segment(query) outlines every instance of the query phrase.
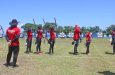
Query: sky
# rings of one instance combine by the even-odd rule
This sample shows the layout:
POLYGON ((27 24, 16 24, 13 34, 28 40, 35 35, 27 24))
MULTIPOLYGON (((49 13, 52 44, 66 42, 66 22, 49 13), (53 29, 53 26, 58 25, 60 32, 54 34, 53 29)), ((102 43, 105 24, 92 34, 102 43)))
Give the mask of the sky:
POLYGON ((113 24, 115 24, 115 0, 0 0, 0 25, 2 25, 4 29, 5 29, 10 26, 9 23, 12 19, 16 19, 20 22, 19 25, 20 26, 26 23, 33 23, 32 19, 34 18, 36 22, 36 24, 43 24, 42 18, 43 19, 44 17, 45 21, 51 22, 54 22, 54 16, 57 20, 57 24, 61 26, 73 26, 77 24, 81 27, 83 26, 87 27, 94 26, 100 26, 100 28, 104 29, 110 25, 113 24))

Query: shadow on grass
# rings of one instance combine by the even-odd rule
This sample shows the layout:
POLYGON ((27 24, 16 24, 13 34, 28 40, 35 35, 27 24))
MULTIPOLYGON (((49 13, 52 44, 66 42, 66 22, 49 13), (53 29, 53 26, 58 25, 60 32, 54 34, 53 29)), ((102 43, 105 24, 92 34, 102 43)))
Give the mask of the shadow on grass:
POLYGON ((51 54, 49 52, 45 52, 45 54, 51 54))
POLYGON ((82 53, 80 54, 85 54, 86 56, 86 53, 82 53))
POLYGON ((68 52, 69 54, 74 55, 78 55, 78 53, 74 54, 74 52, 68 52))
POLYGON ((106 54, 113 55, 113 53, 107 52, 104 53, 106 54))
POLYGON ((108 75, 115 75, 115 73, 108 71, 104 71, 102 72, 98 72, 99 74, 108 75))
POLYGON ((33 52, 33 54, 37 54, 37 52, 33 52))
POLYGON ((25 51, 24 53, 27 54, 34 53, 32 51, 30 52, 25 51))
POLYGON ((44 54, 52 55, 55 53, 44 52, 46 53, 44 54))
POLYGON ((29 52, 24 52, 25 54, 29 54, 29 52))

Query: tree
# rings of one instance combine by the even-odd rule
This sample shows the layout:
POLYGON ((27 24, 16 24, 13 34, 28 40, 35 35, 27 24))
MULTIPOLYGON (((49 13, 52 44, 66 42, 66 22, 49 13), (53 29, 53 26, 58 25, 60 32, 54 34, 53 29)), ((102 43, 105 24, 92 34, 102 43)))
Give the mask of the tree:
POLYGON ((47 31, 48 30, 49 30, 51 26, 52 28, 52 25, 55 29, 56 31, 57 25, 54 23, 46 22, 44 26, 43 25, 43 29, 47 31))
POLYGON ((61 33, 63 31, 63 27, 62 26, 58 26, 57 29, 57 33, 61 33))
POLYGON ((21 27, 24 31, 25 33, 28 28, 32 28, 32 31, 35 32, 37 31, 38 26, 42 26, 42 24, 40 24, 36 25, 31 23, 27 23, 21 27))
POLYGON ((87 31, 89 31, 93 33, 97 33, 101 31, 103 31, 98 27, 100 26, 94 26, 96 27, 91 27, 87 28, 87 31))
POLYGON ((85 33, 89 30, 85 27, 81 27, 81 32, 83 33, 85 33))
POLYGON ((113 29, 115 29, 115 25, 110 25, 110 26, 106 28, 106 35, 110 35, 113 29))
POLYGON ((74 28, 75 27, 69 26, 64 26, 64 30, 63 31, 66 35, 70 33, 68 32, 73 32, 74 28))
POLYGON ((99 27, 100 26, 95 26, 94 29, 95 34, 96 33, 102 31, 99 27))
POLYGON ((97 33, 101 31, 103 31, 98 27, 100 26, 94 26, 96 27, 91 27, 85 28, 87 27, 81 27, 81 29, 82 33, 86 33, 88 31, 93 33, 97 33))

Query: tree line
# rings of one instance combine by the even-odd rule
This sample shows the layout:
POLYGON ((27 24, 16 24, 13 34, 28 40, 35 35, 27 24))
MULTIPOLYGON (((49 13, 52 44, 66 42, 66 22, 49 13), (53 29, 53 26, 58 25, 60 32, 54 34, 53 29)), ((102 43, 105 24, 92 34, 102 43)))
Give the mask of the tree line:
MULTIPOLYGON (((28 28, 32 28, 32 31, 35 32, 36 32, 38 27, 41 26, 44 31, 44 32, 49 30, 49 29, 52 25, 55 29, 56 33, 59 33, 64 32, 66 34, 70 33, 68 32, 73 32, 74 30, 74 26, 61 26, 52 22, 46 22, 45 24, 41 24, 27 23, 25 24, 21 27, 24 31, 25 33, 28 28)), ((86 33, 88 31, 94 33, 102 32, 106 35, 112 34, 111 33, 112 29, 115 29, 115 24, 111 25, 105 28, 104 30, 99 27, 99 26, 89 27, 85 27, 85 26, 79 28, 81 28, 81 32, 84 33, 86 33)))

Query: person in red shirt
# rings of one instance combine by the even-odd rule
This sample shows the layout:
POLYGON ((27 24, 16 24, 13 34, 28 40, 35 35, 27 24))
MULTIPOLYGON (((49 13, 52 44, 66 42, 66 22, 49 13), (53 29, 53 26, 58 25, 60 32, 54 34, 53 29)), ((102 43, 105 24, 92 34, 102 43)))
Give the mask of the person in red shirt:
POLYGON ((48 42, 50 44, 49 53, 50 54, 54 53, 54 47, 56 36, 55 32, 54 31, 54 27, 51 27, 50 30, 50 38, 48 42))
POLYGON ((26 43, 27 41, 27 46, 26 53, 31 52, 33 51, 31 51, 32 39, 33 35, 32 34, 32 29, 30 28, 28 28, 27 33, 27 38, 26 43))
POLYGON ((89 49, 91 41, 91 34, 92 33, 88 32, 86 34, 86 48, 87 46, 86 54, 89 54, 89 49))
POLYGON ((39 26, 37 31, 36 44, 37 44, 36 49, 36 53, 38 54, 42 53, 41 50, 41 41, 43 37, 43 31, 41 26, 39 26), (39 52, 38 50, 39 48, 39 52))
POLYGON ((112 36, 112 40, 111 45, 113 45, 113 54, 115 54, 115 29, 113 29, 111 34, 112 36))
POLYGON ((79 53, 77 52, 77 48, 79 44, 80 37, 81 31, 79 26, 77 25, 75 25, 74 29, 74 33, 73 40, 75 40, 71 43, 74 44, 74 54, 75 54, 79 53))
POLYGON ((19 41, 20 33, 20 29, 17 27, 18 23, 16 19, 13 19, 12 22, 9 23, 11 26, 7 29, 6 34, 6 39, 9 47, 8 50, 9 48, 7 56, 6 65, 7 67, 10 66, 10 62, 12 54, 13 52, 13 67, 16 67, 16 64, 19 51, 19 41))

